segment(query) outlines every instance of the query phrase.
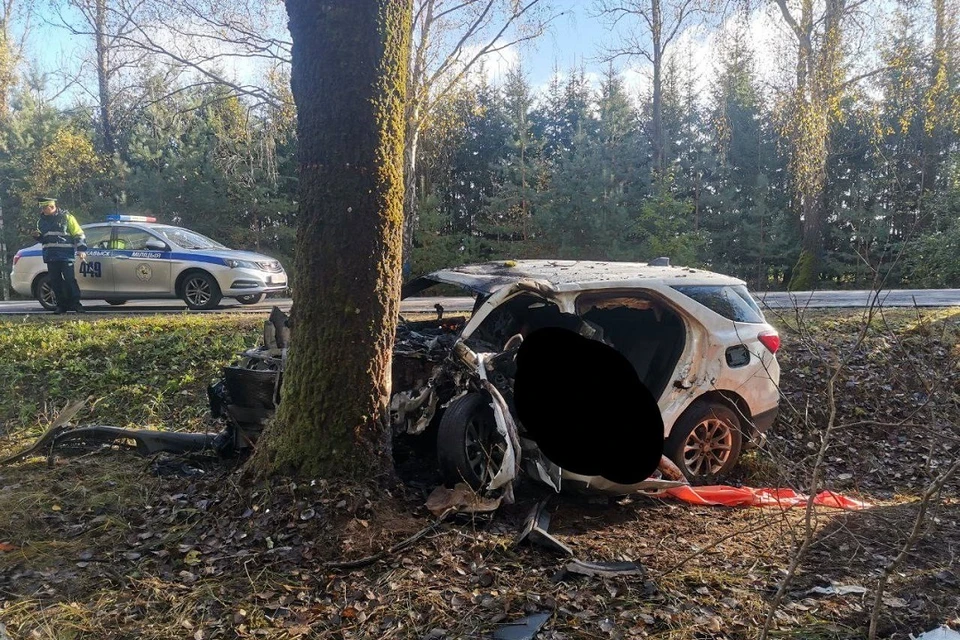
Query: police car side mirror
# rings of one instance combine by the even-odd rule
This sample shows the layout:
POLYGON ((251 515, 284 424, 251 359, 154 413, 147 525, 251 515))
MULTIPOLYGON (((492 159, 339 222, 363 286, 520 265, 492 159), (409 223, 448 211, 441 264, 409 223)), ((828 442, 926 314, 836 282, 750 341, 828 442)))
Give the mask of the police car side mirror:
POLYGON ((167 251, 168 249, 167 245, 161 241, 154 239, 150 239, 145 242, 145 248, 150 250, 163 251, 167 251))

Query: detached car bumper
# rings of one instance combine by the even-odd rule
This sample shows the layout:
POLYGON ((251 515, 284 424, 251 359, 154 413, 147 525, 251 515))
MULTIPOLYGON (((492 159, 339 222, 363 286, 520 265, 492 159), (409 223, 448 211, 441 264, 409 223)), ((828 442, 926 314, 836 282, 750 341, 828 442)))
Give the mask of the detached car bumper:
POLYGON ((756 434, 762 434, 768 431, 775 421, 779 412, 779 406, 776 406, 753 417, 752 421, 754 425, 756 434))
POLYGON ((759 413, 752 418, 750 422, 753 425, 749 432, 745 434, 747 436, 744 443, 746 448, 756 448, 762 446, 766 439, 766 433, 773 425, 779 413, 779 404, 771 409, 759 413))

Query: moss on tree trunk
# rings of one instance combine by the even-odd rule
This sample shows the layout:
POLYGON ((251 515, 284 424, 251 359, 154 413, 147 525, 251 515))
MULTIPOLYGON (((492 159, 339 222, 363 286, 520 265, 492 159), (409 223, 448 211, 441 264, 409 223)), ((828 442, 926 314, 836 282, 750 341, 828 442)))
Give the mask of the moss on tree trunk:
POLYGON ((291 86, 297 107, 300 181, 299 224, 295 248, 294 329, 279 411, 259 441, 249 467, 259 475, 281 474, 331 478, 375 475, 390 469, 389 430, 386 418, 390 387, 391 358, 399 309, 402 240, 404 108, 412 0, 286 0, 293 52, 291 86))
POLYGON ((793 269, 787 289, 791 291, 806 291, 818 289, 820 280, 821 264, 820 256, 823 245, 822 223, 824 216, 825 195, 824 190, 826 167, 824 158, 819 175, 823 178, 811 183, 802 185, 806 192, 800 194, 803 205, 802 238, 801 252, 793 269))
POLYGON ((804 249, 801 252, 797 262, 792 271, 791 277, 788 286, 788 291, 807 291, 816 289, 819 280, 818 273, 817 261, 814 254, 804 249))

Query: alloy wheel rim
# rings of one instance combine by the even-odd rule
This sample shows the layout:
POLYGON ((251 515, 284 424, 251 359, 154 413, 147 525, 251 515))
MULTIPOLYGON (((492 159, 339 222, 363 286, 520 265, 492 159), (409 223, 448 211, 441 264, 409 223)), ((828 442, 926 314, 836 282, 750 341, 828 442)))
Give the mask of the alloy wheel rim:
POLYGON ((52 307, 56 307, 57 303, 56 297, 51 286, 47 283, 43 283, 41 286, 40 295, 41 299, 48 305, 52 307))
POLYGON ((482 485, 486 485, 496 472, 497 466, 502 460, 505 449, 502 442, 491 442, 497 432, 486 418, 479 416, 473 416, 467 424, 464 445, 467 461, 471 470, 480 481, 482 485))
POLYGON ((185 288, 186 292, 186 296, 191 303, 198 306, 204 305, 210 300, 211 296, 210 288, 206 281, 202 279, 196 278, 188 281, 185 288))
POLYGON ((730 458, 733 444, 733 427, 726 422, 714 416, 703 420, 697 424, 688 437, 684 445, 683 461, 688 471, 695 476, 718 474, 730 458))

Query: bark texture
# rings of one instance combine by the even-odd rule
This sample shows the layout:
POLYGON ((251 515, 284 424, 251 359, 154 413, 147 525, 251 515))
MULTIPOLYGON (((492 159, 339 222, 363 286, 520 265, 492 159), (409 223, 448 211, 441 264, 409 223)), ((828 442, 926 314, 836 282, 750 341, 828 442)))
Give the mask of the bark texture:
POLYGON ((113 98, 110 86, 111 73, 107 37, 107 11, 106 0, 96 0, 95 4, 94 21, 95 44, 100 112, 100 125, 102 141, 102 151, 108 155, 112 155, 116 149, 113 107, 113 98))
POLYGON ((286 0, 293 45, 292 88, 298 114, 300 187, 299 224, 295 251, 296 275, 294 284, 293 335, 278 414, 260 439, 250 466, 259 475, 277 474, 335 478, 377 475, 391 468, 387 417, 392 352, 399 309, 403 206, 404 107, 412 0, 358 0, 342 1, 286 0))

